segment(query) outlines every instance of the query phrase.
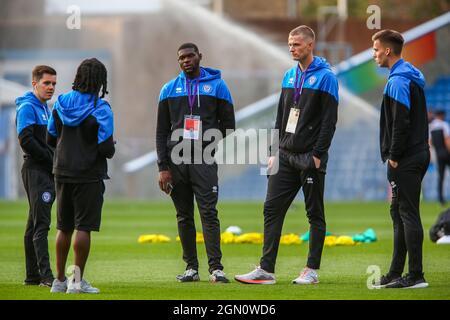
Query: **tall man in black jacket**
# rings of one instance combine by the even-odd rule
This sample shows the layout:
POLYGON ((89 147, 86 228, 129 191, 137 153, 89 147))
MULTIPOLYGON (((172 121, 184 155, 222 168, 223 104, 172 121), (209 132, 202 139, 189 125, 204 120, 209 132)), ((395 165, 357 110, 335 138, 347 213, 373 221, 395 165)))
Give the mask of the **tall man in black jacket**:
MULTIPOLYGON (((218 187, 217 164, 203 157, 203 152, 211 143, 202 140, 209 132, 217 131, 222 138, 231 130, 235 130, 235 122, 233 105, 230 93, 225 83, 221 78, 221 71, 200 66, 202 55, 194 43, 185 43, 178 48, 178 60, 181 70, 179 76, 164 85, 159 98, 156 137, 159 173, 159 185, 162 190, 171 196, 176 209, 177 215, 178 230, 183 250, 183 258, 187 265, 185 272, 176 278, 181 282, 199 281, 197 252, 196 247, 196 231, 194 223, 194 196, 197 203, 202 223, 211 281, 224 283, 228 282, 221 261, 222 255, 220 247, 220 225, 216 207, 218 199, 218 187), (187 146, 182 152, 183 159, 179 159, 179 153, 175 151, 179 145, 187 146), (181 137, 173 137, 177 132, 182 133, 181 137), (196 153, 201 156, 196 158, 196 153)), ((219 141, 212 141, 213 145, 219 141)))
POLYGON ((314 284, 319 282, 317 271, 320 267, 326 229, 323 200, 325 175, 328 158, 328 152, 336 127, 338 109, 338 82, 329 65, 324 58, 313 56, 315 37, 313 30, 306 26, 299 26, 289 33, 288 43, 292 57, 296 62, 296 66, 287 71, 283 80, 275 127, 280 134, 279 166, 274 165, 275 157, 269 158, 269 168, 279 168, 278 172, 269 176, 267 194, 264 206, 264 245, 259 267, 247 274, 234 276, 237 281, 250 284, 274 284, 276 280, 274 274, 277 255, 283 223, 287 211, 301 187, 305 198, 305 205, 310 226, 309 253, 306 266, 297 278, 293 280, 293 284, 314 284))
POLYGON ((23 96, 16 99, 17 108, 16 125, 19 142, 24 154, 24 161, 22 169, 22 177, 29 204, 29 214, 24 239, 26 266, 26 278, 23 284, 30 285, 52 286, 53 276, 50 265, 48 249, 48 235, 51 219, 51 208, 55 198, 54 178, 52 172, 53 149, 46 144, 46 130, 50 112, 46 102, 51 99, 55 91, 56 79, 56 71, 49 66, 39 65, 32 70, 32 81, 33 91, 28 92, 23 96))
POLYGON ((104 179, 109 179, 107 171, 107 159, 112 158, 115 152, 113 137, 113 112, 108 102, 102 99, 107 93, 107 71, 105 67, 99 60, 94 58, 84 60, 78 68, 71 91, 58 97, 48 124, 47 142, 56 148, 53 168, 56 182, 57 204, 57 223, 56 254, 57 276, 52 285, 51 292, 83 293, 99 293, 98 289, 91 286, 83 277, 86 263, 88 258, 91 244, 91 232, 100 230, 103 195, 105 190, 104 179), (74 277, 69 282, 65 277, 65 266, 71 242, 71 236, 76 229, 73 246, 75 263, 74 277))
POLYGON ((424 93, 425 80, 423 74, 416 68, 401 58, 404 40, 401 34, 392 30, 383 30, 378 32, 372 37, 373 43, 373 56, 376 63, 381 67, 390 68, 390 75, 384 90, 380 121, 380 137, 381 157, 383 162, 388 161, 387 170, 387 177, 392 188, 392 198, 390 210, 394 228, 394 251, 389 272, 381 278, 377 286, 389 288, 422 288, 428 286, 424 278, 422 268, 422 256, 423 230, 419 211, 421 187, 421 183, 429 164, 430 156, 428 141, 428 124, 426 104, 424 93), (404 267, 407 253, 409 261, 409 274, 401 277, 404 267))

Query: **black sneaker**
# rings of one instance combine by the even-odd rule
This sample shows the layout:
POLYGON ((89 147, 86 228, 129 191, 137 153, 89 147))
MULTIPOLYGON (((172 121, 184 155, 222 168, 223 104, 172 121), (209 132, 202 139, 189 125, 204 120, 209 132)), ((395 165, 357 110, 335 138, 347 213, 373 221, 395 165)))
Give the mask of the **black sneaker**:
POLYGON ((176 277, 179 282, 191 282, 200 281, 199 275, 197 270, 192 269, 188 269, 181 275, 179 275, 176 277))
POLYGON ((28 286, 36 286, 40 285, 41 281, 40 279, 25 279, 23 283, 23 285, 28 286))
POLYGON ((46 279, 42 279, 39 284, 39 286, 43 287, 47 287, 51 288, 54 280, 54 278, 48 278, 46 279))
POLYGON ((394 284, 400 280, 401 278, 401 276, 396 275, 389 273, 385 275, 382 275, 379 281, 373 283, 373 287, 378 289, 380 288, 384 288, 388 285, 394 284))
POLYGON ((424 288, 428 287, 428 284, 422 275, 418 277, 415 277, 409 274, 407 274, 398 281, 392 284, 387 285, 385 288, 400 288, 407 289, 424 288))

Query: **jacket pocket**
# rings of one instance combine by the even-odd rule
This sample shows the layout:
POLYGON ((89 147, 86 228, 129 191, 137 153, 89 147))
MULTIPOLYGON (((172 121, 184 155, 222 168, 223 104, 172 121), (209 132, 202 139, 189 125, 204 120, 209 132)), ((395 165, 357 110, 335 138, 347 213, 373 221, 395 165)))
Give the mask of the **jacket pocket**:
POLYGON ((315 165, 314 160, 312 155, 312 151, 305 153, 300 153, 296 154, 292 153, 289 156, 289 164, 296 169, 299 170, 303 171, 304 170, 315 169, 315 165))

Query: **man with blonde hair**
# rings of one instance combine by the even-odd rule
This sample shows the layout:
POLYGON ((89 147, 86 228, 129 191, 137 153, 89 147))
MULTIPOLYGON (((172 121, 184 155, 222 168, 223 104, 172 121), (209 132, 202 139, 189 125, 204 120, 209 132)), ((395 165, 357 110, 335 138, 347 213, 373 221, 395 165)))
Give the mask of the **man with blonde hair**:
POLYGON ((313 56, 315 37, 313 29, 303 25, 296 28, 290 32, 288 40, 289 50, 293 59, 298 63, 286 72, 282 84, 282 90, 278 106, 275 128, 279 130, 279 157, 270 157, 269 168, 279 168, 278 172, 269 175, 267 195, 264 205, 264 240, 263 255, 257 268, 248 274, 234 276, 237 281, 248 284, 274 284, 276 281, 274 273, 276 260, 284 218, 289 207, 301 188, 304 193, 306 213, 310 226, 309 251, 307 263, 297 278, 293 280, 293 284, 315 284, 319 282, 317 271, 320 267, 326 229, 323 200, 325 175, 328 158, 328 152, 335 130, 337 119, 338 95, 338 82, 330 66, 324 58, 313 56), (275 161, 279 161, 279 166, 274 165, 275 161))

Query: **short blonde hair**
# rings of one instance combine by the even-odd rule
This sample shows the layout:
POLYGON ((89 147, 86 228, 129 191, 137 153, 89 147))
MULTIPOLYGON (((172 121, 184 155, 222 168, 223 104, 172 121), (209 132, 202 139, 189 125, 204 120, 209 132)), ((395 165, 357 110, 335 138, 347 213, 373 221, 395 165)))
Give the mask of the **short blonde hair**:
POLYGON ((315 38, 315 34, 313 30, 309 27, 305 25, 300 25, 302 26, 299 26, 290 31, 289 35, 291 36, 300 35, 312 39, 314 42, 315 38))

